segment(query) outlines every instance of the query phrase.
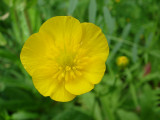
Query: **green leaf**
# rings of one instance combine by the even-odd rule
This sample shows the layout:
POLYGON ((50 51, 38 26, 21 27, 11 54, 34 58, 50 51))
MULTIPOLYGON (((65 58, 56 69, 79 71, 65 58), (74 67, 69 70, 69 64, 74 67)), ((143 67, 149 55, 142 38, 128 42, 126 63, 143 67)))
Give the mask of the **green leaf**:
POLYGON ((104 7, 103 10, 104 18, 107 28, 108 34, 112 34, 114 32, 115 28, 115 19, 113 19, 110 13, 110 12, 107 7, 104 7))
POLYGON ((68 11, 68 15, 73 15, 74 12, 78 3, 78 0, 70 0, 69 3, 68 11))
POLYGON ((32 29, 32 33, 38 32, 40 27, 42 23, 41 21, 42 21, 40 16, 40 12, 36 10, 36 9, 32 7, 32 9, 31 7, 28 11, 28 14, 30 19, 28 20, 30 20, 30 24, 32 29))
POLYGON ((17 42, 17 43, 21 44, 22 42, 22 37, 21 33, 22 35, 20 28, 19 20, 17 16, 17 12, 15 8, 13 7, 12 6, 10 11, 11 15, 11 21, 13 21, 12 24, 12 31, 13 37, 17 42))
POLYGON ((98 106, 102 108, 100 109, 104 110, 100 112, 104 112, 104 113, 105 117, 104 115, 105 119, 106 119, 106 118, 110 120, 115 120, 115 117, 113 113, 113 108, 111 107, 112 101, 110 100, 111 98, 107 96, 103 96, 103 98, 102 96, 100 100, 102 104, 100 105, 102 106, 98 106))
POLYGON ((36 113, 23 111, 18 111, 20 112, 17 112, 13 114, 12 113, 11 119, 18 120, 26 120, 29 119, 27 120, 31 119, 29 120, 36 119, 40 116, 36 113))
POLYGON ((156 79, 160 79, 160 75, 158 70, 157 72, 155 72, 151 73, 146 76, 144 76, 142 75, 140 79, 142 80, 138 83, 140 84, 144 84, 143 83, 151 81, 156 79))
POLYGON ((125 40, 128 36, 130 32, 131 28, 131 24, 129 24, 131 23, 127 24, 123 30, 121 37, 122 38, 125 40))
POLYGON ((156 113, 155 109, 159 107, 157 106, 155 106, 155 105, 157 101, 155 101, 155 97, 157 97, 157 96, 152 88, 149 84, 144 84, 146 85, 142 86, 142 91, 143 93, 140 98, 141 115, 141 119, 144 120, 156 120, 158 118, 159 112, 156 113))
POLYGON ((132 60, 135 64, 137 62, 138 58, 138 43, 140 40, 140 38, 143 32, 143 28, 141 28, 137 33, 135 36, 134 40, 134 44, 132 50, 132 60))
POLYGON ((150 46, 151 42, 153 39, 153 33, 150 33, 146 41, 145 47, 146 47, 147 50, 149 46, 150 46))
POLYGON ((160 50, 153 50, 149 52, 151 53, 150 54, 153 56, 158 58, 159 60, 160 58, 160 53, 159 55, 160 51, 160 50))
POLYGON ((119 39, 118 43, 115 45, 113 50, 112 51, 111 56, 110 54, 108 62, 110 62, 110 60, 112 60, 118 51, 119 51, 123 44, 123 41, 122 40, 127 38, 127 37, 129 34, 131 28, 131 24, 127 24, 123 30, 121 38, 123 39, 119 39))
POLYGON ((15 1, 11 0, 3 0, 5 4, 9 6, 9 7, 13 6, 13 2, 15 1))
POLYGON ((3 49, 0 48, 0 58, 6 59, 11 61, 12 62, 17 62, 18 58, 17 56, 12 53, 11 52, 11 51, 3 49))
POLYGON ((92 117, 91 117, 77 109, 73 108, 71 109, 65 110, 65 111, 59 114, 55 117, 51 120, 92 120, 92 117))
POLYGON ((139 118, 135 113, 122 110, 118 110, 118 112, 117 112, 120 119, 121 120, 141 120, 139 118))
POLYGON ((35 4, 36 6, 36 4, 38 0, 26 0, 27 6, 26 5, 27 10, 28 8, 32 8, 35 4))
POLYGON ((87 110, 92 111, 94 104, 95 98, 95 94, 92 92, 88 92, 90 93, 82 94, 84 95, 80 96, 80 100, 86 108, 87 110))
POLYGON ((135 86, 131 83, 130 85, 130 89, 131 95, 133 99, 135 107, 138 107, 139 106, 138 102, 138 98, 137 98, 135 86))
POLYGON ((0 46, 5 46, 7 44, 7 40, 6 40, 1 32, 0 33, 0 46))
POLYGON ((18 15, 22 17, 19 17, 19 19, 20 24, 21 22, 20 27, 22 31, 22 37, 23 41, 26 41, 30 35, 31 32, 30 27, 29 19, 26 11, 23 11, 19 13, 20 14, 18 15))
POLYGON ((89 9, 89 22, 94 23, 95 23, 96 18, 96 14, 97 8, 96 0, 90 0, 89 9))
POLYGON ((5 88, 5 86, 4 82, 0 82, 0 92, 3 92, 5 88))
POLYGON ((5 110, 1 110, 0 113, 0 120, 10 120, 10 117, 7 111, 5 110))
POLYGON ((101 114, 102 112, 98 103, 95 103, 94 114, 95 115, 93 115, 96 120, 103 120, 103 118, 101 114))
POLYGON ((8 87, 23 88, 21 89, 31 90, 33 87, 34 89, 34 87, 31 80, 25 80, 22 78, 23 79, 12 78, 14 77, 4 76, 6 77, 1 77, 2 82, 3 80, 2 86, 3 88, 3 84, 8 87))

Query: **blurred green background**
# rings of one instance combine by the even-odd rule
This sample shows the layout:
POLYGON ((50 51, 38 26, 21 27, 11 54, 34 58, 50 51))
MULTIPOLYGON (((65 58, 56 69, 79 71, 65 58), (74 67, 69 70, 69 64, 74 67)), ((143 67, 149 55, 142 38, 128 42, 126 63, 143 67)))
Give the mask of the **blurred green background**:
POLYGON ((160 0, 0 0, 0 120, 160 120, 160 41, 160 0), (48 97, 44 97, 39 94, 33 85, 31 78, 21 64, 19 56, 22 47, 25 41, 32 34, 38 31, 42 23, 53 16, 59 16, 61 15, 70 15, 80 20, 80 22, 91 22, 102 28, 102 30, 106 36, 110 47, 110 54, 106 64, 107 69, 102 81, 90 92, 77 97, 73 101, 65 103, 55 102, 48 97), (126 56, 129 60, 129 64, 124 67, 117 66, 116 61, 119 56, 126 56))

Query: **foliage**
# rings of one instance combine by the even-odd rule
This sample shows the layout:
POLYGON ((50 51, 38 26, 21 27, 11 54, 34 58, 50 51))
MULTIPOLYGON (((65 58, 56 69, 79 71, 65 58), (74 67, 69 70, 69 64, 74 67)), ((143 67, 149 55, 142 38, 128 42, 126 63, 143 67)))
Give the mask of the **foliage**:
POLYGON ((0 120, 51 120, 113 120, 160 120, 160 66, 159 62, 160 58, 160 44, 159 40, 160 36, 160 29, 159 31, 160 23, 160 14, 159 10, 160 2, 159 0, 120 0, 118 3, 118 0, 1 0, 0 3, 0 120), (109 58, 106 64, 107 69, 102 81, 98 84, 94 90, 81 96, 70 102, 66 103, 59 103, 52 100, 48 97, 46 98, 40 95, 34 87, 30 76, 25 71, 20 62, 19 56, 22 46, 27 38, 33 33, 38 32, 39 28, 44 21, 51 17, 60 15, 71 15, 83 22, 91 22, 101 27, 108 40, 110 48, 110 53, 109 58), (116 58, 123 55, 128 57, 130 61, 129 65, 124 69, 120 69, 116 64, 116 58))

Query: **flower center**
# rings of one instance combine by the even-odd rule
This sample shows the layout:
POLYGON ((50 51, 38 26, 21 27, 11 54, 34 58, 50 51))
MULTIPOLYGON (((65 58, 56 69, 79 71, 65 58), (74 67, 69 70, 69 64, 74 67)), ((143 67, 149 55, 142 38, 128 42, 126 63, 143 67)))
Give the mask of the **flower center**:
POLYGON ((82 70, 83 66, 82 68, 81 64, 83 61, 78 60, 76 55, 72 53, 67 54, 65 53, 66 54, 61 54, 61 55, 57 57, 58 69, 58 76, 57 74, 58 80, 62 80, 62 79, 66 81, 72 80, 75 79, 76 76, 81 76, 82 74, 82 70))

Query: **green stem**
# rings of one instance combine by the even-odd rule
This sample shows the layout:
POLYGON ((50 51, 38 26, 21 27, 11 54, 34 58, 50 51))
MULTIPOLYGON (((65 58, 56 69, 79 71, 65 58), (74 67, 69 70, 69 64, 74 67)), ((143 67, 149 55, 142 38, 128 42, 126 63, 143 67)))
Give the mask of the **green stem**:
POLYGON ((101 115, 103 119, 104 120, 105 120, 105 113, 103 111, 103 107, 99 98, 100 97, 96 97, 96 100, 99 106, 101 111, 101 115))
POLYGON ((32 33, 32 29, 30 21, 28 14, 26 10, 24 10, 24 13, 27 24, 29 30, 30 36, 32 33))

